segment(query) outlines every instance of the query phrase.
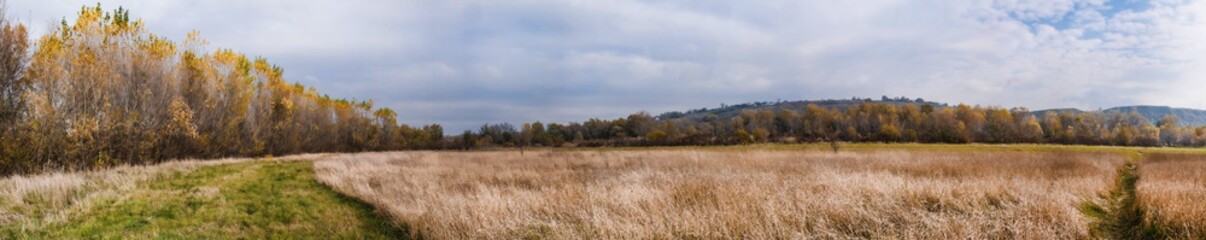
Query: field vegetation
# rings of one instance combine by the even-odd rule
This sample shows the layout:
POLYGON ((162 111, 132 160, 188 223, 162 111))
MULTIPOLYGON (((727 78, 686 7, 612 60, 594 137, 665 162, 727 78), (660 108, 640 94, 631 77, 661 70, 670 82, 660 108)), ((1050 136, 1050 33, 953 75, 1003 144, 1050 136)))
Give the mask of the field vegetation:
MULTIPOLYGON (((1156 230, 1151 236, 1201 238, 1206 222, 1198 200, 1202 198, 1202 168, 1206 162, 1181 156, 1197 156, 1201 150, 1021 145, 899 145, 857 144, 835 153, 823 145, 765 145, 742 147, 526 151, 365 153, 334 156, 316 163, 317 179, 343 193, 359 198, 386 212, 414 236, 444 239, 473 238, 511 239, 515 238, 584 239, 607 238, 754 238, 1077 239, 1137 236, 1116 234, 1103 228, 1119 220, 1086 215, 1084 205, 1111 201, 1107 193, 1115 190, 1120 168, 1152 157, 1150 165, 1141 165, 1138 204, 1131 209, 1144 209, 1140 221, 1156 230)), ((1103 214, 1115 217, 1121 211, 1108 207, 1103 214)))
POLYGON ((1143 163, 1139 171, 1141 178, 1137 186, 1137 191, 1140 205, 1149 211, 1148 221, 1166 228, 1168 237, 1183 239, 1199 239, 1206 238, 1206 206, 1203 202, 1206 198, 1206 155, 1157 153, 1150 155, 1143 163))
POLYGON ((311 161, 319 155, 306 155, 274 160, 252 159, 230 159, 214 161, 181 161, 149 166, 125 166, 103 171, 16 176, 0 179, 0 239, 145 239, 158 238, 181 239, 261 239, 276 238, 393 239, 403 236, 400 231, 374 213, 369 206, 330 190, 314 182, 311 161))
POLYGON ((1024 108, 1004 108, 992 106, 974 106, 962 104, 951 106, 925 102, 899 101, 872 101, 868 99, 853 101, 837 106, 819 106, 811 103, 798 107, 753 106, 724 111, 740 111, 724 116, 701 112, 691 114, 697 117, 677 117, 673 112, 655 116, 642 112, 615 119, 593 119, 565 124, 533 122, 515 126, 505 123, 483 125, 478 131, 465 131, 448 143, 455 148, 471 149, 480 148, 538 146, 664 146, 732 145, 757 143, 846 142, 1038 144, 1096 145, 1103 146, 1167 146, 1198 147, 1206 145, 1206 127, 1184 125, 1175 115, 1166 115, 1152 121, 1136 112, 1113 112, 1108 114, 1096 112, 1047 112, 1037 115, 1024 108))
POLYGON ((643 111, 620 118, 564 123, 487 124, 448 138, 439 124, 412 127, 398 122, 394 110, 374 106, 373 102, 332 97, 284 78, 284 70, 267 60, 226 49, 211 49, 196 31, 177 43, 152 33, 126 10, 86 6, 41 36, 31 36, 25 26, 5 18, 0 0, 0 239, 161 238, 285 238, 584 239, 815 238, 932 239, 1136 239, 1155 238, 1206 239, 1206 149, 1173 147, 1206 147, 1206 127, 1186 125, 1172 113, 1154 119, 1136 112, 1032 112, 1024 108, 941 104, 904 98, 853 99, 822 107, 807 101, 790 108, 761 103, 651 115, 643 111), (441 151, 346 153, 421 149, 441 151), (326 151, 334 154, 269 157, 326 151), (221 159, 171 161, 192 158, 221 159))
POLYGON ((321 236, 338 238, 529 239, 735 238, 1014 239, 1172 238, 1197 240, 1206 235, 1206 209, 1199 204, 1206 182, 1206 150, 1198 149, 1023 145, 844 144, 836 151, 826 144, 700 147, 549 149, 461 152, 398 152, 310 155, 271 159, 239 159, 174 161, 156 165, 124 166, 103 170, 11 176, 0 180, 0 238, 312 238, 321 236))
POLYGON ((195 31, 177 42, 148 31, 143 22, 122 7, 108 12, 99 6, 83 6, 76 16, 68 17, 41 36, 34 36, 18 22, 6 20, 0 7, 0 144, 0 176, 69 170, 87 170, 130 164, 154 164, 168 159, 279 155, 313 152, 349 152, 415 149, 480 149, 577 146, 656 146, 820 142, 1072 144, 1126 146, 1206 146, 1206 127, 1185 125, 1174 114, 1152 119, 1135 112, 1046 112, 1039 116, 1024 108, 943 104, 902 98, 830 100, 775 107, 766 102, 652 115, 641 111, 622 118, 563 123, 488 124, 447 138, 441 125, 411 126, 399 123, 394 110, 374 106, 373 102, 334 97, 284 78, 284 69, 262 58, 211 46, 195 31))

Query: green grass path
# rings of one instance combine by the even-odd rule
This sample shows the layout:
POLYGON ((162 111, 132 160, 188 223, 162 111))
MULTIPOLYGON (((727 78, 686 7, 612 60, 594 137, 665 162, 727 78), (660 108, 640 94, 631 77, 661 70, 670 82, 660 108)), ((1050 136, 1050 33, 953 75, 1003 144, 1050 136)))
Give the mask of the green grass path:
POLYGON ((84 216, 34 232, 17 238, 78 239, 396 239, 404 237, 404 233, 390 225, 384 218, 373 213, 371 207, 354 199, 340 195, 315 181, 311 161, 253 161, 249 162, 202 167, 191 172, 168 174, 139 185, 139 190, 125 199, 99 204, 84 216))

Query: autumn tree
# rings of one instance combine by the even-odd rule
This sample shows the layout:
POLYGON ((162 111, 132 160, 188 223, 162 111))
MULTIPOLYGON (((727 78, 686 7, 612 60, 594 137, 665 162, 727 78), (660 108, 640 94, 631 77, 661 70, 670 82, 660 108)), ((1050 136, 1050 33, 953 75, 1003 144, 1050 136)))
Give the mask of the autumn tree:
POLYGON ((879 129, 879 137, 882 141, 889 142, 893 142, 901 140, 901 131, 896 127, 892 125, 888 124, 883 124, 879 129))
POLYGON ((660 144, 664 144, 667 140, 667 133, 661 130, 653 130, 647 134, 646 138, 650 141, 654 143, 660 144))
POLYGON ((7 133, 22 115, 26 107, 26 103, 23 94, 30 85, 29 79, 25 78, 25 68, 29 61, 29 57, 27 53, 29 46, 26 30, 23 25, 10 23, 3 14, 4 9, 0 9, 0 135, 7 133))
POLYGON ((656 119, 646 112, 642 111, 637 113, 629 115, 623 127, 627 130, 626 136, 644 136, 655 127, 656 123, 656 119))
POLYGON ((1001 108, 990 108, 985 110, 987 112, 987 116, 984 121, 985 128, 980 141, 996 143, 1007 143, 1016 142, 1014 138, 1018 136, 1017 127, 1017 122, 1015 122, 1013 114, 1008 110, 1001 108))
POLYGON ((1181 142, 1181 128, 1179 119, 1174 115, 1168 114, 1163 116, 1158 120, 1156 125, 1159 130, 1160 145, 1170 146, 1181 142))
POLYGON ((961 133, 962 142, 968 142, 976 140, 977 138, 986 139, 991 138, 984 129, 986 121, 985 112, 978 107, 974 108, 970 106, 962 104, 958 104, 954 109, 954 113, 962 128, 961 133))
MULTIPOLYGON (((705 112, 696 116, 690 116, 691 112, 663 114, 651 119, 644 111, 617 119, 591 119, 582 123, 548 124, 542 134, 530 135, 553 140, 534 140, 538 142, 560 143, 573 138, 574 146, 622 146, 738 144, 772 141, 791 142, 792 138, 807 141, 853 141, 971 143, 1045 143, 1144 146, 1162 145, 1181 146, 1199 146, 1206 143, 1206 128, 1185 128, 1169 117, 1154 123, 1136 113, 1103 114, 1098 112, 1048 112, 1040 116, 1024 108, 981 107, 964 105, 950 106, 921 102, 898 100, 878 103, 865 100, 859 100, 852 104, 823 107, 810 103, 798 109, 768 107, 765 103, 746 104, 740 105, 754 108, 726 112, 723 117, 715 112, 705 112)), ((504 137, 503 146, 517 146, 516 138, 504 137)), ((480 135, 487 136, 496 131, 483 127, 480 135)), ((539 121, 528 126, 542 126, 539 121)), ((560 144, 541 144, 547 146, 560 146, 560 144)))
POLYGON ((0 141, 21 143, 0 146, 0 166, 6 173, 31 171, 35 169, 83 169, 127 163, 150 163, 172 158, 247 156, 266 154, 289 154, 312 151, 355 151, 445 147, 442 128, 435 124, 417 128, 398 124, 392 110, 374 108, 372 102, 332 98, 300 84, 286 82, 283 69, 262 58, 250 60, 244 55, 227 49, 209 51, 197 32, 190 33, 181 45, 145 31, 141 21, 135 19, 123 8, 108 13, 96 6, 82 8, 74 22, 64 21, 40 38, 29 56, 24 27, 0 21, 0 114, 0 141))
POLYGON ((30 86, 29 79, 25 77, 25 69, 29 61, 27 32, 23 25, 10 23, 3 14, 6 9, 0 1, 0 142, 6 144, 0 144, 0 175, 16 171, 22 171, 33 167, 29 161, 20 161, 23 145, 27 141, 17 130, 27 108, 27 103, 24 94, 30 86))
POLYGON ((163 134, 163 141, 165 149, 157 159, 167 159, 184 157, 193 152, 196 141, 199 137, 197 129, 193 122, 193 112, 184 99, 178 97, 171 101, 168 108, 168 122, 162 128, 159 133, 163 134))

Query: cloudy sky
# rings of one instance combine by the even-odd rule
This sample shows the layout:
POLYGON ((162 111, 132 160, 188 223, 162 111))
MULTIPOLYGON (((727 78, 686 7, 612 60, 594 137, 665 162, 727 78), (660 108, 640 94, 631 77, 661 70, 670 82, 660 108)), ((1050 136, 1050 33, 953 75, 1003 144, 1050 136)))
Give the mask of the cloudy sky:
MULTIPOLYGON (((877 0, 862 1, 598 0, 367 1, 355 0, 309 1, 280 0, 144 1, 104 1, 99 1, 106 9, 123 6, 155 33, 177 40, 196 29, 214 46, 266 57, 286 69, 286 77, 338 97, 367 99, 399 111, 401 121, 411 124, 442 123, 451 133, 488 122, 579 121, 594 117, 613 118, 644 110, 653 113, 756 101, 892 96, 920 97, 937 101, 1038 109, 1058 107, 1097 108, 1138 104, 1206 108, 1206 1, 1002 0, 931 1, 877 0)), ((43 33, 58 21, 97 1, 8 0, 9 15, 43 33)))

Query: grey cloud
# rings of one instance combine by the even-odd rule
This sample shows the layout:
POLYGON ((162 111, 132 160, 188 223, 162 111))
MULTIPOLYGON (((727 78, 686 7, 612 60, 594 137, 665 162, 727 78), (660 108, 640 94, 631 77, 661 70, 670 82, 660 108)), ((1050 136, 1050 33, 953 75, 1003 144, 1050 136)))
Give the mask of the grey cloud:
MULTIPOLYGON (((1163 104, 1206 108, 1197 98, 1203 72, 1206 39, 1199 16, 1206 13, 1204 3, 1160 2, 1133 9, 1119 1, 1079 0, 1044 1, 1028 0, 920 1, 886 0, 850 1, 763 1, 681 0, 555 1, 533 0, 499 1, 171 1, 121 1, 135 16, 144 19, 152 31, 178 40, 195 28, 215 46, 267 57, 286 69, 286 77, 338 97, 374 99, 378 106, 394 107, 408 124, 442 123, 452 132, 490 122, 579 121, 594 117, 613 118, 644 110, 654 113, 752 101, 889 96, 906 95, 934 100, 1006 106, 1098 108, 1124 104, 1163 104)), ((10 1, 10 12, 42 28, 96 1, 10 1)), ((117 7, 115 1, 101 1, 105 7, 117 7)))

